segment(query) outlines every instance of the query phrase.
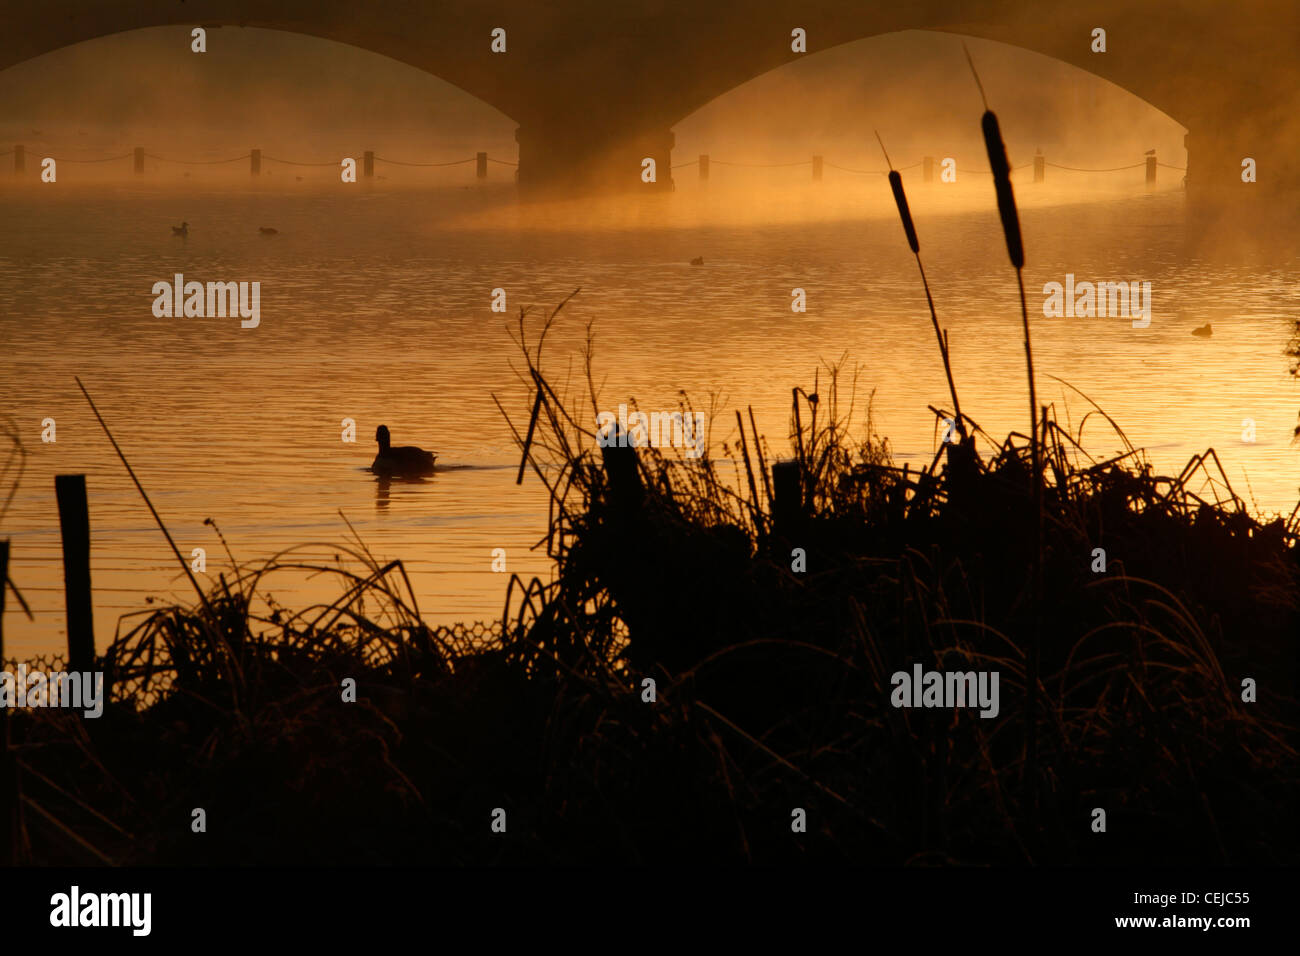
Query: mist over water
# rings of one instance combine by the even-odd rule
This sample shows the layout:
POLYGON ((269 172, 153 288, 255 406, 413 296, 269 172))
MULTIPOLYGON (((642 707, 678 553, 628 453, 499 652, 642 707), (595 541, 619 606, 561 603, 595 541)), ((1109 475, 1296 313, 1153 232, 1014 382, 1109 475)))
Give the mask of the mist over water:
MULTIPOLYGON (((482 151, 514 161, 513 123, 489 107, 411 68, 328 42, 257 30, 213 32, 205 78, 171 27, 98 40, 0 72, 0 137, 28 144, 29 171, 42 155, 103 156, 141 145, 164 158, 224 159, 261 147, 270 156, 330 165, 295 167, 269 160, 255 182, 245 162, 189 167, 150 159, 145 177, 131 177, 130 164, 60 165, 58 185, 0 183, 6 227, 0 234, 0 409, 21 427, 27 468, 1 527, 13 542, 11 573, 36 616, 5 615, 6 652, 20 656, 61 648, 64 610, 54 474, 88 474, 98 644, 109 642, 121 613, 146 609, 145 598, 188 599, 185 578, 74 384, 84 381, 181 549, 207 548, 209 576, 229 567, 213 518, 239 562, 349 535, 340 510, 378 559, 402 558, 426 618, 437 623, 498 617, 508 576, 491 572, 492 549, 506 548, 510 573, 545 576, 546 495, 534 477, 514 485, 518 455, 492 394, 521 422, 531 399, 511 368, 516 309, 549 310, 580 286, 548 339, 544 364, 554 382, 579 387, 587 323, 593 326, 601 409, 674 410, 684 389, 701 409, 716 399, 712 446, 734 439, 734 408, 750 405, 773 458, 786 455, 790 390, 842 358, 849 377, 857 366, 856 420, 870 413, 900 462, 929 463, 938 442, 932 406, 949 400, 919 281, 883 175, 828 167, 815 184, 808 165, 754 169, 721 163, 801 163, 815 153, 852 170, 884 168, 871 130, 878 127, 897 165, 955 156, 957 183, 923 183, 918 168, 903 173, 941 321, 950 329, 954 374, 964 410, 994 437, 1028 427, 1016 276, 1007 265, 965 62, 946 59, 955 37, 908 33, 845 45, 755 80, 679 123, 674 165, 708 152, 717 161, 706 184, 691 164, 674 170, 675 194, 521 205, 508 166, 494 165, 481 185, 469 165, 429 171, 378 163, 376 180, 342 187, 336 158, 373 148, 383 157, 442 162, 482 151), (155 317, 151 287, 180 273, 189 281, 260 281, 261 325, 242 330, 237 317, 155 317), (395 443, 434 449, 448 470, 424 482, 381 485, 368 471, 377 424, 389 425, 395 443), (58 443, 38 441, 43 417, 57 419, 58 443), (492 289, 507 290, 508 314, 490 312, 492 289), (342 419, 357 421, 357 444, 340 441, 342 419), (808 313, 791 313, 793 288, 806 290, 808 313)), ((1049 170, 1045 184, 1016 172, 1040 398, 1080 421, 1091 407, 1053 375, 1092 397, 1167 474, 1213 445, 1237 491, 1264 511, 1289 512, 1296 502, 1300 454, 1291 442, 1300 393, 1282 352, 1300 313, 1294 258, 1230 263, 1202 258, 1185 216, 1178 171, 1162 168, 1156 190, 1142 188, 1143 169, 1108 175, 1049 170), (1134 330, 1127 318, 1044 319, 1042 286, 1070 274, 1081 280, 1152 283, 1152 325, 1134 330), (1255 420, 1256 441, 1242 441, 1244 418, 1255 420), (1189 335, 1211 322, 1211 339, 1189 335)), ((998 106, 1013 165, 1028 164, 1036 147, 1067 166, 1120 166, 1154 147, 1171 165, 1186 165, 1178 123, 1109 84, 1026 51, 971 41, 998 106)), ((271 586, 290 607, 334 596, 338 583, 317 578, 271 586)), ((1098 458, 1119 452, 1121 443, 1095 414, 1083 433, 1098 458)))

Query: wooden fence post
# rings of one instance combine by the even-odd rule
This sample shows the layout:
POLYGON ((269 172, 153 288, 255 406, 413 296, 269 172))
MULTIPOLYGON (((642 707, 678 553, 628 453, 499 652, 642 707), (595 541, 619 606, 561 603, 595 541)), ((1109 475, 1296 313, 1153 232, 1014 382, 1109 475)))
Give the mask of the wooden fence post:
POLYGON ((805 522, 803 507, 803 495, 799 460, 773 462, 771 470, 773 490, 772 516, 776 535, 790 541, 794 541, 802 530, 805 522))
POLYGON ((709 154, 700 154, 698 162, 699 170, 699 179, 705 181, 709 179, 709 165, 710 161, 709 154))
POLYGON ((55 475, 55 485, 61 527, 65 585, 65 599, 67 623, 68 670, 89 672, 95 670, 95 654, 90 573, 90 544, 85 475, 55 475))
POLYGON ((250 150, 250 174, 254 176, 260 175, 261 166, 262 152, 260 148, 254 148, 250 150))
POLYGON ((144 174, 144 148, 136 146, 133 151, 133 168, 135 174, 144 174))
POLYGON ((815 154, 812 158, 812 176, 814 181, 821 181, 823 172, 823 157, 815 154))
POLYGON ((487 152, 478 152, 476 155, 476 178, 481 180, 486 179, 488 174, 487 169, 487 162, 488 156, 487 152))

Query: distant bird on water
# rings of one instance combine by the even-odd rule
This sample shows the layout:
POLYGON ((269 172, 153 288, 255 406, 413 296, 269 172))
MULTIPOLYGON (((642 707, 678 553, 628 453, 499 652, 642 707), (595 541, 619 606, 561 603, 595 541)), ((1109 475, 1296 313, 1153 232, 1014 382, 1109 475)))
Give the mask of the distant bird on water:
POLYGON ((259 232, 263 235, 267 236, 278 235, 278 229, 271 227, 259 227, 259 232))
POLYGON ((172 233, 176 236, 187 237, 188 233, 188 222, 183 222, 181 226, 172 226, 172 233))
POLYGON ((704 260, 702 256, 693 258, 689 263, 694 266, 701 266, 704 264, 704 260))
POLYGON ((412 446, 392 447, 389 430, 386 425, 380 425, 376 432, 376 439, 379 445, 379 451, 371 467, 372 472, 384 475, 421 475, 433 473, 437 454, 412 446))
POLYGON ((1209 322, 1205 325, 1194 329, 1191 333, 1193 336, 1209 338, 1212 334, 1212 327, 1209 322))

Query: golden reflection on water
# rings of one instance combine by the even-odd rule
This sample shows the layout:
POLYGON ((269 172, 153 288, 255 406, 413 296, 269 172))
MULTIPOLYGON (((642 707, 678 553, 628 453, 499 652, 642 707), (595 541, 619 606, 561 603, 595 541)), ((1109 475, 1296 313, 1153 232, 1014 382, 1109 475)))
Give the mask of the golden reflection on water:
MULTIPOLYGON (((531 403, 511 369, 510 329, 519 306, 547 309, 581 286, 546 342, 546 365, 556 384, 577 388, 587 322, 593 322, 602 409, 634 399, 643 410, 675 409, 682 388, 701 406, 721 400, 710 434, 715 448, 734 433, 734 408, 750 405, 775 458, 787 451, 789 390, 843 355, 857 369, 857 419, 871 396, 873 420, 900 460, 929 461, 938 435, 927 404, 946 405, 947 390, 913 263, 884 188, 794 184, 761 209, 725 189, 680 191, 650 203, 519 208, 507 189, 280 193, 244 189, 187 196, 137 187, 109 192, 65 190, 56 201, 7 196, 10 226, 0 237, 0 410, 20 423, 27 452, 25 475, 2 526, 13 541, 11 574, 37 613, 30 623, 8 604, 6 650, 22 656, 62 644, 62 577, 53 475, 83 471, 89 478, 97 643, 110 640, 121 612, 144 609, 146 596, 186 598, 184 577, 72 381, 84 380, 181 548, 206 547, 209 578, 230 565, 208 517, 213 518, 238 561, 254 560, 305 542, 345 542, 342 512, 378 559, 403 558, 425 618, 441 622, 498 617, 508 576, 491 570, 493 548, 506 548, 509 573, 544 576, 545 495, 534 476, 514 485, 518 457, 491 394, 522 420, 531 403), (247 331, 230 318, 154 318, 150 288, 177 273, 198 281, 261 281, 261 326, 247 331), (367 472, 376 424, 392 427, 395 443, 432 448, 450 469, 424 482, 382 482, 367 472), (40 443, 40 421, 57 419, 57 443, 40 443), (489 310, 495 288, 506 289, 508 313, 489 310), (794 288, 805 289, 808 312, 790 311, 794 288), (344 418, 356 421, 357 443, 340 441, 344 418), (189 238, 176 239, 168 226, 189 221, 189 238)), ((1300 313, 1295 262, 1217 265, 1193 257, 1178 192, 1064 207, 1040 200, 1025 186, 1022 213, 1039 392, 1077 424, 1091 409, 1058 376, 1096 400, 1167 473, 1210 445, 1217 449, 1238 492, 1266 511, 1291 511, 1300 481, 1300 451, 1291 441, 1300 395, 1282 351, 1300 313), (1122 319, 1048 319, 1041 316, 1042 285, 1070 274, 1095 280, 1152 282, 1153 323, 1140 331, 1122 319), (1255 442, 1242 441, 1244 420, 1255 422, 1255 442), (1212 338, 1189 335, 1209 321, 1212 338)), ((950 205, 909 180, 909 194, 940 318, 950 330, 954 374, 964 410, 994 436, 1024 429, 1025 390, 1017 295, 988 188, 975 184, 950 205)), ((333 598, 336 580, 284 580, 274 597, 290 607, 333 598)), ((1118 442, 1094 415, 1083 434, 1098 455, 1117 451, 1118 442)), ((307 553, 331 561, 335 550, 323 545, 307 553)))

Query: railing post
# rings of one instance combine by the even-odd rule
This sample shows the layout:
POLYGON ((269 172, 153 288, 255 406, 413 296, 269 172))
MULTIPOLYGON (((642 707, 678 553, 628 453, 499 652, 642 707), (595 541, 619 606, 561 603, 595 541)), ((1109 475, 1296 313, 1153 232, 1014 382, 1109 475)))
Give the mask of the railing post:
POLYGON ((363 176, 367 178, 373 177, 374 171, 374 152, 368 150, 363 153, 363 176))
POLYGON ((1157 159, 1153 152, 1146 156, 1146 160, 1145 179, 1147 186, 1154 186, 1156 182, 1157 159))
POLYGON ((812 176, 814 181, 821 181, 823 173, 823 157, 815 154, 812 158, 812 176))
POLYGON ((706 181, 709 177, 709 162, 710 164, 709 154, 700 154, 698 159, 699 173, 699 180, 706 181))
POLYGON ((22 174, 25 170, 25 147, 22 145, 15 145, 13 150, 14 158, 13 170, 15 174, 22 174))
POLYGON ((804 528, 805 522, 800 464, 797 460, 774 462, 771 469, 773 489, 772 513, 775 533, 788 541, 795 541, 804 528))
POLYGON ((133 168, 135 174, 144 174, 144 148, 136 146, 133 151, 133 168))
POLYGON ((250 175, 256 176, 260 175, 262 154, 261 148, 254 148, 250 150, 250 175))
POLYGON ((476 178, 481 180, 486 179, 488 174, 487 169, 487 162, 488 154, 485 152, 478 152, 476 155, 476 178))
POLYGON ((1033 182, 1040 183, 1045 181, 1045 157, 1039 152, 1033 157, 1033 182))
POLYGON ((923 181, 928 183, 933 181, 933 176, 934 158, 931 156, 925 156, 923 159, 923 181))
POLYGON ((66 624, 68 648, 68 670, 89 672, 94 670, 95 656, 90 573, 90 549, 89 522, 85 475, 55 475, 55 487, 61 527, 65 585, 66 624))

